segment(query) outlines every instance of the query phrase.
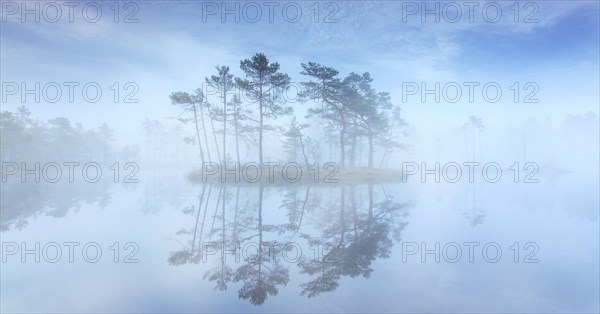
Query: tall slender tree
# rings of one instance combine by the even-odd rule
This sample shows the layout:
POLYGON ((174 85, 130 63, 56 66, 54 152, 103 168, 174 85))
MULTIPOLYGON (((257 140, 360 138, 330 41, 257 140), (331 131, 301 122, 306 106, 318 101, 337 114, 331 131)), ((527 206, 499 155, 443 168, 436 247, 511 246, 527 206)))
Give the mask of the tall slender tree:
MULTIPOLYGON (((194 93, 192 97, 192 99, 196 108, 199 108, 200 114, 200 120, 202 125, 203 135, 206 147, 206 150, 209 162, 212 162, 212 158, 210 152, 210 150, 208 144, 207 134, 205 122, 204 111, 204 107, 209 105, 205 102, 204 95, 201 88, 197 88, 194 93)), ((198 130, 197 133, 198 135, 198 130)))
POLYGON ((339 128, 340 162, 342 167, 345 167, 345 138, 347 123, 348 110, 341 98, 342 92, 342 83, 338 76, 339 72, 334 68, 325 66, 314 62, 308 62, 308 64, 301 63, 303 70, 300 74, 308 76, 313 79, 302 83, 304 88, 301 94, 304 100, 314 100, 318 103, 313 108, 309 108, 308 112, 309 116, 318 117, 330 122, 339 128))
POLYGON ((221 157, 220 150, 218 142, 216 129, 214 125, 214 120, 218 119, 219 113, 219 109, 212 106, 213 105, 209 102, 207 101, 202 104, 206 106, 206 107, 210 122, 214 141, 217 154, 217 158, 220 162, 222 160, 221 157))
POLYGON ((240 121, 244 119, 241 107, 242 102, 238 96, 235 94, 230 103, 230 104, 233 109, 232 115, 233 119, 235 139, 236 155, 238 163, 241 162, 239 146, 239 139, 240 121))
MULTIPOLYGON (((200 136, 198 120, 197 107, 197 96, 203 97, 201 94, 191 95, 186 92, 177 91, 179 92, 173 92, 170 96, 173 105, 178 105, 182 107, 186 111, 192 111, 194 116, 193 120, 195 124, 196 134, 199 150, 199 152, 202 162, 204 162, 204 153, 202 147, 200 136)), ((204 127, 204 122, 202 118, 203 129, 204 127)))
POLYGON ((241 60, 240 67, 245 74, 245 79, 236 78, 236 82, 253 100, 258 102, 258 123, 259 143, 258 141, 259 157, 259 163, 263 164, 263 135, 265 127, 264 122, 264 118, 275 118, 279 116, 292 113, 292 108, 286 105, 281 96, 281 92, 287 89, 290 83, 289 75, 279 72, 280 66, 278 62, 270 62, 264 53, 257 53, 249 59, 241 60))
POLYGON ((222 104, 223 126, 222 146, 223 152, 223 162, 226 162, 227 156, 226 142, 227 128, 227 94, 234 89, 235 85, 234 82, 233 75, 229 73, 229 66, 217 66, 218 75, 213 75, 209 78, 205 78, 205 82, 210 86, 214 88, 218 91, 220 99, 222 104))
POLYGON ((471 129, 472 140, 471 147, 472 157, 472 161, 475 161, 475 150, 476 152, 475 137, 476 131, 478 133, 484 130, 484 126, 482 122, 482 119, 475 116, 471 116, 468 120, 463 126, 463 130, 471 129))

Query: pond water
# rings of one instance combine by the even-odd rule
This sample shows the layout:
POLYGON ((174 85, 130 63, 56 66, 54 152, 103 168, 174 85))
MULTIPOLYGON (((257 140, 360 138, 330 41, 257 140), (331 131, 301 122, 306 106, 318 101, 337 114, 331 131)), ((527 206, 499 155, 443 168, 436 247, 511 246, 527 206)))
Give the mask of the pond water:
POLYGON ((402 183, 340 185, 336 184, 268 186, 240 185, 203 185, 187 181, 185 172, 153 169, 133 184, 103 182, 74 184, 10 183, 2 185, 2 312, 253 312, 257 311, 308 312, 598 312, 599 266, 598 175, 593 172, 569 172, 554 176, 541 174, 539 183, 402 183))

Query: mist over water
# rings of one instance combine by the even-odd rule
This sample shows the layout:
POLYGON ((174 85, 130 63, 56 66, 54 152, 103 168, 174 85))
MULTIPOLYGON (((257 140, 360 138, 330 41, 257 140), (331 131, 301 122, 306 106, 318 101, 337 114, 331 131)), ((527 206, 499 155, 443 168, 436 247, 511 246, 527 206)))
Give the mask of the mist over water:
POLYGON ((2 2, 0 148, 1 312, 421 312, 586 313, 599 311, 600 120, 599 115, 598 4, 584 1, 511 3, 482 2, 471 8, 467 2, 254 2, 88 2, 75 7, 72 22, 63 3, 2 2), (50 21, 56 8, 63 10, 57 22, 50 21), (39 13, 22 15, 23 6, 39 13), (462 10, 457 22, 451 11, 462 10), (496 21, 492 11, 503 12, 496 21))

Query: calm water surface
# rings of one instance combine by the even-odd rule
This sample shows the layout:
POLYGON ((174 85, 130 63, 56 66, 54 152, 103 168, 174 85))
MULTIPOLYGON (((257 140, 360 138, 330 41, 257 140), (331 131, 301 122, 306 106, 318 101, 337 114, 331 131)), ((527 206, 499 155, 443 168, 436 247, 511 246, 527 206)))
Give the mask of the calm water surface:
POLYGON ((42 185, 3 184, 2 193, 2 312, 112 312, 243 312, 266 311, 301 312, 598 312, 599 278, 598 175, 592 171, 569 172, 556 175, 540 174, 540 183, 427 183, 420 182, 346 185, 293 185, 273 187, 193 184, 184 175, 167 170, 148 173, 136 184, 99 183, 42 185), (13 243, 35 253, 8 255, 13 243), (72 256, 64 242, 74 242, 72 256), (40 251, 35 252, 35 242, 40 242, 40 251))

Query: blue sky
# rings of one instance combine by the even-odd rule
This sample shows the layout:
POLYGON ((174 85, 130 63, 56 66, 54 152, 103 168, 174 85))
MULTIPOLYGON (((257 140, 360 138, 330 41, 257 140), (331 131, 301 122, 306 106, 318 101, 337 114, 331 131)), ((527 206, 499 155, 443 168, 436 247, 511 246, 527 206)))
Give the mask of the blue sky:
MULTIPOLYGON (((230 65, 235 75, 241 75, 239 60, 263 51, 297 82, 302 80, 300 62, 314 61, 335 67, 344 75, 350 72, 371 72, 377 89, 390 92, 394 101, 402 106, 406 117, 417 126, 435 121, 449 125, 460 123, 471 114, 489 115, 499 120, 531 115, 561 116, 567 113, 598 112, 599 22, 598 1, 537 1, 536 23, 515 23, 510 7, 514 2, 499 2, 503 15, 498 23, 487 23, 476 9, 473 24, 468 20, 466 10, 458 23, 434 22, 420 23, 420 13, 403 17, 406 3, 390 1, 363 1, 337 2, 337 8, 320 1, 319 23, 314 23, 314 1, 299 2, 303 14, 297 23, 285 22, 281 9, 287 2, 277 2, 273 23, 269 21, 267 7, 261 1, 263 15, 257 23, 246 23, 242 15, 238 24, 230 14, 224 24, 218 12, 202 20, 204 2, 153 1, 138 2, 137 23, 115 23, 108 3, 103 4, 103 17, 96 23, 88 23, 76 14, 74 23, 69 23, 65 16, 57 23, 20 23, 18 15, 10 15, 2 26, 2 81, 17 82, 99 82, 106 93, 112 82, 136 82, 140 87, 138 104, 113 104, 108 96, 95 104, 28 104, 34 112, 52 116, 63 115, 84 122, 112 120, 125 125, 131 117, 160 119, 178 114, 168 101, 168 93, 177 90, 190 91, 199 86, 205 77, 213 74, 215 65, 230 65), (494 104, 401 102, 401 82, 451 82, 499 82, 505 94, 501 102, 494 104), (516 81, 537 83, 540 87, 538 104, 513 104, 508 89, 516 81), (323 23, 326 13, 332 11, 336 23, 323 23)), ((19 104, 9 101, 2 108, 13 108, 19 104)), ((521 20, 528 12, 521 8, 521 20)), ((128 12, 121 7, 121 18, 128 12)), ((228 2, 229 9, 236 3, 228 2)))

